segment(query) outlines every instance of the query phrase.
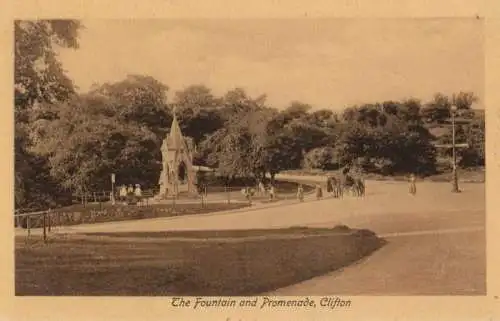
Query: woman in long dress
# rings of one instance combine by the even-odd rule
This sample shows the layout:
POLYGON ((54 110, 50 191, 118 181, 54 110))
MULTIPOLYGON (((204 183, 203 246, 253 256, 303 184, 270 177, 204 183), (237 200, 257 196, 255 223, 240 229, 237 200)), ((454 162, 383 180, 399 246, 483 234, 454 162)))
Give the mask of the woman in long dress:
POLYGON ((301 203, 302 201, 303 203, 304 197, 304 192, 303 187, 301 184, 298 186, 297 197, 301 203))
POLYGON ((269 196, 271 201, 275 199, 275 187, 272 185, 271 184, 269 191, 269 196))
POLYGON ((119 195, 119 200, 122 202, 126 200, 127 194, 127 187, 124 185, 123 184, 120 188, 119 195))
POLYGON ((415 195, 416 193, 416 176, 412 173, 409 178, 409 190, 410 194, 415 195))
POLYGON ((321 186, 318 184, 316 184, 316 197, 318 200, 322 198, 323 194, 321 186))

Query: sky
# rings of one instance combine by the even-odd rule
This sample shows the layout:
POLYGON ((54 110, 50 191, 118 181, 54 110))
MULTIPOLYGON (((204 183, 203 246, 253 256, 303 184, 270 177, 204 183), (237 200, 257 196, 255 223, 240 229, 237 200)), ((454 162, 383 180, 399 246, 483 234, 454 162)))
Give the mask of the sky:
POLYGON ((169 87, 169 99, 177 91, 194 84, 205 84, 216 96, 236 87, 244 88, 251 96, 266 94, 269 105, 282 109, 295 100, 310 104, 317 108, 339 110, 349 105, 414 97, 427 101, 437 92, 448 94, 460 91, 473 91, 481 99, 477 107, 481 107, 484 94, 484 54, 482 21, 470 18, 412 19, 371 19, 365 18, 331 19, 302 18, 298 19, 265 19, 121 20, 83 20, 85 28, 80 35, 80 48, 76 50, 61 50, 60 57, 64 67, 81 92, 88 90, 92 84, 119 81, 129 74, 151 75, 169 87))

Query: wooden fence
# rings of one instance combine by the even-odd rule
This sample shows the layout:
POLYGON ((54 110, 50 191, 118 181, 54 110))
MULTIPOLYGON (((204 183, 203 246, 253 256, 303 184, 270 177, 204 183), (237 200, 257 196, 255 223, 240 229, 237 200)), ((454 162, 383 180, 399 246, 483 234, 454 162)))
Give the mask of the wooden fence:
MULTIPOLYGON (((14 215, 15 223, 15 227, 26 229, 28 238, 31 237, 33 228, 42 229, 43 241, 47 243, 47 236, 52 230, 56 226, 70 225, 91 222, 101 219, 101 216, 120 215, 125 217, 133 215, 133 208, 128 209, 122 206, 103 206, 103 203, 111 202, 111 192, 102 191, 98 192, 86 193, 86 195, 76 195, 82 200, 84 207, 89 200, 99 204, 99 208, 88 208, 87 210, 77 209, 72 210, 58 209, 60 208, 24 213, 19 213, 17 210, 14 215), (122 211, 119 213, 113 213, 117 211, 122 211)), ((250 197, 243 195, 241 188, 225 186, 208 192, 206 188, 196 198, 200 202, 201 208, 205 208, 208 202, 223 202, 228 204, 235 203, 248 202, 251 204, 255 201, 265 201, 268 199, 272 201, 295 199, 297 195, 289 192, 282 194, 278 193, 271 199, 268 193, 261 193, 255 189, 255 193, 250 197)), ((152 190, 145 190, 136 205, 141 206, 142 210, 148 212, 148 217, 154 217, 156 212, 167 210, 157 208, 150 203, 150 199, 156 195, 156 191, 152 190)), ((175 214, 176 210, 176 205, 180 200, 173 196, 169 207, 175 214)), ((305 194, 313 193, 312 190, 305 194)))
POLYGON ((53 210, 49 209, 48 210, 35 212, 23 213, 16 213, 14 217, 15 219, 15 226, 20 228, 23 224, 20 222, 25 219, 28 238, 32 237, 31 236, 31 232, 32 226, 42 226, 43 230, 43 240, 46 244, 47 240, 47 234, 51 232, 54 223, 52 219, 53 216, 51 214, 53 210))

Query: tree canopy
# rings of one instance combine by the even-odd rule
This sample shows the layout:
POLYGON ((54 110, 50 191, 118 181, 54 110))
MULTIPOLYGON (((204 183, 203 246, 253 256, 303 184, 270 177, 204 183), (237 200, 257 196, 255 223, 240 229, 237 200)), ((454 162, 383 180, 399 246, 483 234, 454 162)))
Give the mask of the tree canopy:
MULTIPOLYGON (((77 94, 70 78, 66 75, 57 55, 57 46, 78 49, 78 32, 83 27, 78 21, 68 20, 15 21, 15 199, 17 208, 52 206, 66 202, 71 192, 89 190, 110 190, 110 173, 115 173, 122 184, 138 183, 147 188, 156 186, 161 169, 161 144, 169 130, 175 109, 184 136, 192 137, 196 149, 195 164, 211 166, 228 179, 239 178, 262 179, 267 172, 273 176, 281 171, 303 168, 327 170, 356 165, 368 172, 392 174, 413 172, 424 175, 436 172, 438 154, 434 145, 436 138, 428 130, 433 126, 441 126, 449 120, 452 104, 456 105, 461 117, 469 119, 468 123, 457 127, 457 139, 468 143, 470 147, 460 150, 460 166, 483 166, 485 158, 484 145, 484 118, 475 117, 472 107, 478 100, 473 92, 461 92, 451 95, 437 93, 429 103, 414 99, 374 102, 353 106, 337 111, 316 108, 304 102, 292 101, 285 109, 279 110, 268 105, 265 94, 253 97, 242 88, 233 88, 218 97, 204 84, 194 84, 171 94, 168 86, 148 75, 130 75, 121 80, 93 86, 87 93, 77 94)), ((449 131, 437 142, 449 142, 449 131)))

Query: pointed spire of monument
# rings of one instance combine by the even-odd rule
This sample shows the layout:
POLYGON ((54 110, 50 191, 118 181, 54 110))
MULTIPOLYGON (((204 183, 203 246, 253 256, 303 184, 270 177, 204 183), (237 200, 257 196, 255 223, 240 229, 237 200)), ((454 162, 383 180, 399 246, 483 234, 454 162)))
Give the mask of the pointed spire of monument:
POLYGON ((183 145, 182 142, 183 136, 178 122, 176 113, 177 107, 175 104, 173 107, 173 120, 171 125, 170 132, 168 138, 168 148, 171 149, 181 149, 183 145))

